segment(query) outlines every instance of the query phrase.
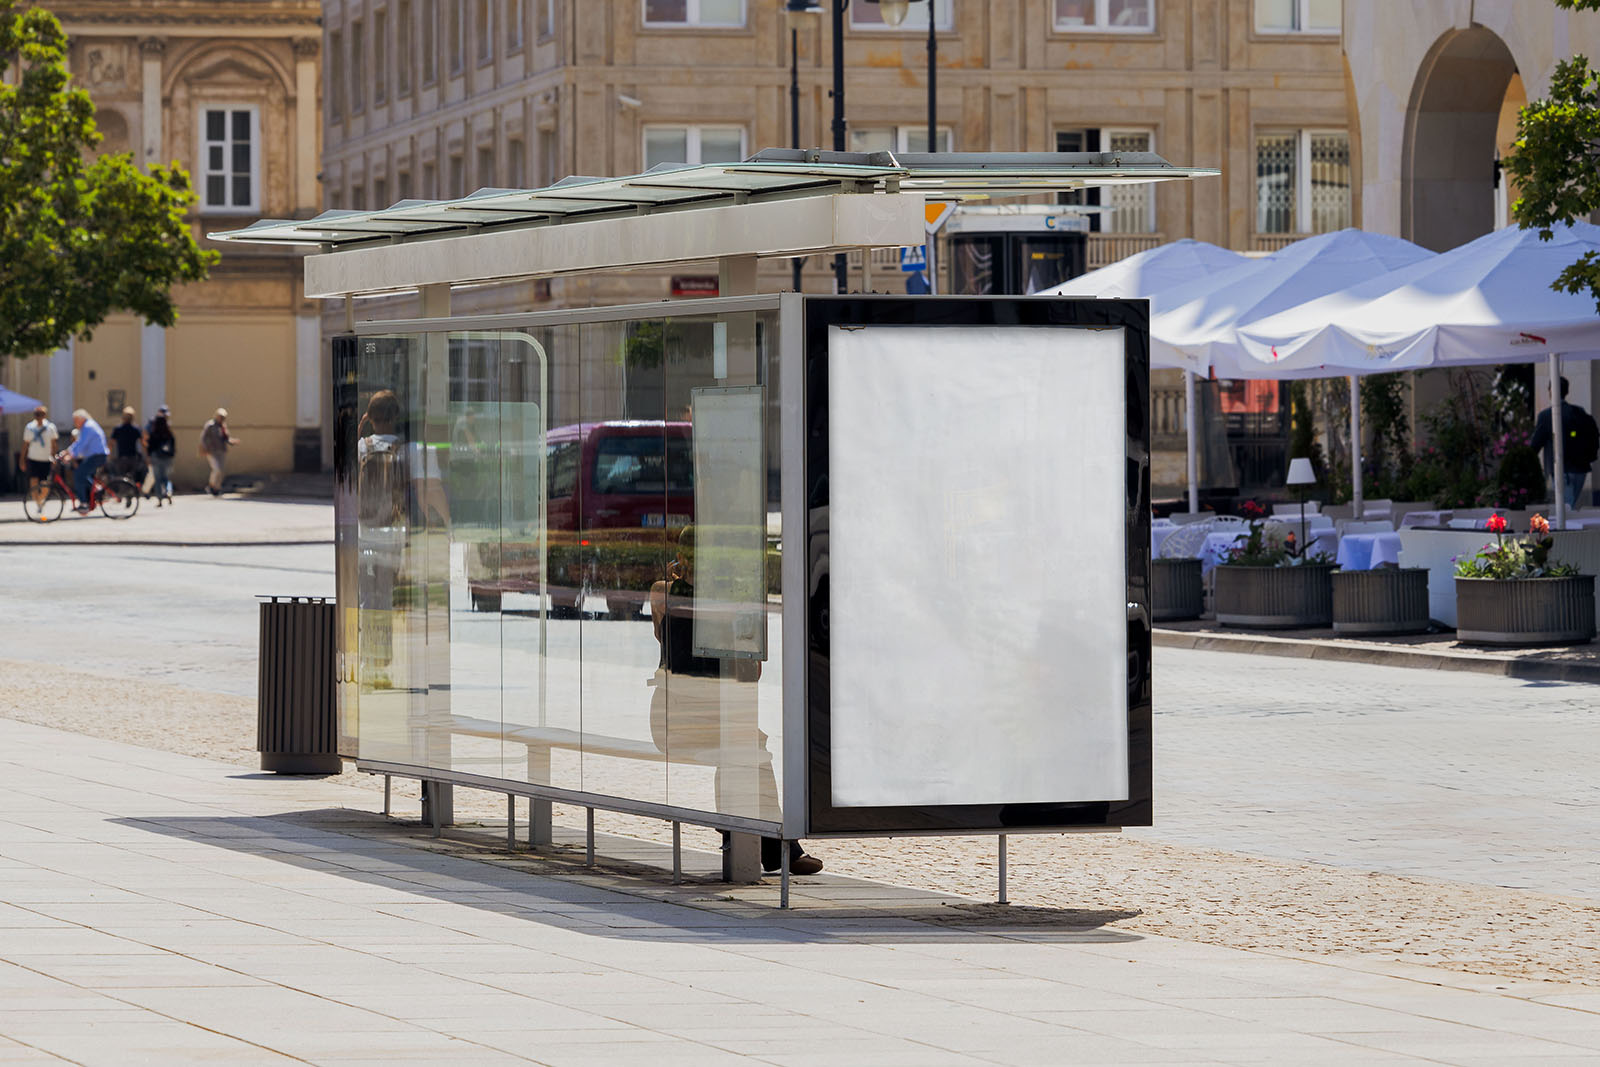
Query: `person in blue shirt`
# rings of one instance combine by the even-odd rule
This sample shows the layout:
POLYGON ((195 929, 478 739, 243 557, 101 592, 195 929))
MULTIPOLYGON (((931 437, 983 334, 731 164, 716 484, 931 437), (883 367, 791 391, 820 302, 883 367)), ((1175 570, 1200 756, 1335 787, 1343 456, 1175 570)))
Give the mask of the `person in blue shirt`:
POLYGON ((76 428, 75 438, 71 446, 59 455, 58 459, 75 458, 78 462, 74 477, 74 490, 77 497, 76 511, 81 515, 93 510, 88 506, 90 486, 96 474, 107 461, 108 450, 106 437, 100 425, 82 408, 73 412, 73 421, 76 428))

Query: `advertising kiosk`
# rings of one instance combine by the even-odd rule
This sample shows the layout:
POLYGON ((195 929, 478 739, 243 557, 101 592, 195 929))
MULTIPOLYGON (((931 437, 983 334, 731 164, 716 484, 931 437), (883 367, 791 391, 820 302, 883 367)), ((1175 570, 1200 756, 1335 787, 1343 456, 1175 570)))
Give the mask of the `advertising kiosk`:
POLYGON ((463 200, 260 224, 225 238, 321 244, 305 266, 309 297, 419 291, 422 318, 357 321, 333 340, 341 753, 363 770, 424 781, 435 826, 447 820, 451 785, 533 798, 530 841, 549 841, 549 803, 580 805, 599 807, 728 831, 727 877, 757 878, 760 838, 1118 829, 1151 822, 1151 742, 1147 309, 1143 302, 1026 297, 892 297, 754 293, 757 258, 920 243, 927 200, 1030 194, 1099 183, 1196 177, 1154 157, 762 153, 743 163, 661 169, 630 179, 573 179, 547 190, 485 191, 463 200), (717 258, 722 298, 479 317, 450 316, 448 287, 492 280, 717 258))

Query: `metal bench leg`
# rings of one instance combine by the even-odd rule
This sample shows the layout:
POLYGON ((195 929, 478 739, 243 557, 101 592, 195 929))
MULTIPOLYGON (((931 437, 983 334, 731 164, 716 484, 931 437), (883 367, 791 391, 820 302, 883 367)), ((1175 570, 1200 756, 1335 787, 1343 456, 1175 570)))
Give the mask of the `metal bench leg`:
POLYGON ((383 812, 384 817, 389 817, 391 813, 391 776, 386 774, 384 777, 384 789, 383 812))
POLYGON ((592 867, 595 862, 595 810, 591 806, 587 811, 587 842, 586 865, 592 867))
POLYGON ((999 834, 998 839, 998 904, 1008 904, 1007 885, 1007 834, 999 834))
POLYGON ((681 847, 681 823, 674 821, 672 825, 672 875, 673 885, 682 884, 681 847))
POLYGON ((780 909, 788 909, 790 905, 790 841, 780 841, 781 854, 780 865, 780 909))
POLYGON ((530 798, 528 842, 530 849, 540 846, 547 846, 553 843, 553 820, 552 805, 550 801, 538 798, 530 798))

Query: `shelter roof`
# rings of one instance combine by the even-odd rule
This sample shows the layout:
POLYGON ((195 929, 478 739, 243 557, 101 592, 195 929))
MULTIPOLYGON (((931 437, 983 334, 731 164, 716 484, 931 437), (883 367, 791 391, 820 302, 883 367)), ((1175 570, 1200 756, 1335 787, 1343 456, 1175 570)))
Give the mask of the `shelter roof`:
POLYGON ((208 235, 225 242, 309 245, 328 250, 376 242, 389 244, 456 236, 493 229, 551 225, 769 201, 845 194, 922 193, 928 200, 963 201, 1016 197, 1093 187, 1190 179, 1218 174, 1214 169, 1176 167, 1154 153, 858 153, 768 148, 743 161, 694 165, 662 164, 642 174, 622 178, 568 177, 548 187, 533 189, 483 189, 454 200, 407 200, 373 211, 330 210, 308 220, 265 219, 243 229, 208 235))

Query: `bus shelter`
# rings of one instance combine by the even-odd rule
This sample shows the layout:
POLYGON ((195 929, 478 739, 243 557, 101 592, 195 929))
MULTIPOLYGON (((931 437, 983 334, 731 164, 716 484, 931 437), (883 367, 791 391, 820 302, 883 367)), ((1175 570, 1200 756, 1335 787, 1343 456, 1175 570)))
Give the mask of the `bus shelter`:
POLYGON ((630 179, 570 179, 546 190, 486 190, 465 199, 262 223, 221 238, 319 246, 306 262, 307 296, 345 300, 347 330, 333 338, 340 753, 365 771, 422 780, 434 828, 448 821, 455 785, 531 798, 530 843, 548 842, 552 801, 586 807, 607 809, 726 830, 725 877, 758 878, 760 838, 997 833, 1041 831, 1112 830, 1151 822, 1148 319, 1145 302, 1059 298, 758 294, 757 258, 922 244, 930 202, 1046 193, 1089 185, 1195 178, 1153 156, 944 154, 923 156, 767 151, 741 163, 659 169, 630 179), (719 298, 473 317, 450 314, 451 288, 522 277, 717 259, 719 298), (354 297, 417 291, 420 317, 358 319, 354 297))

